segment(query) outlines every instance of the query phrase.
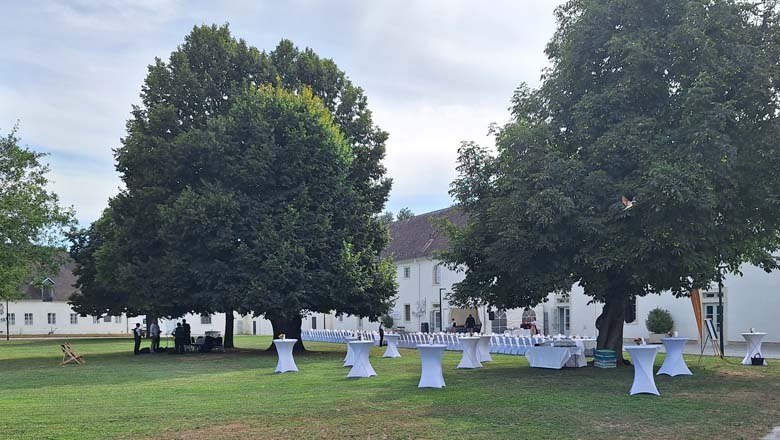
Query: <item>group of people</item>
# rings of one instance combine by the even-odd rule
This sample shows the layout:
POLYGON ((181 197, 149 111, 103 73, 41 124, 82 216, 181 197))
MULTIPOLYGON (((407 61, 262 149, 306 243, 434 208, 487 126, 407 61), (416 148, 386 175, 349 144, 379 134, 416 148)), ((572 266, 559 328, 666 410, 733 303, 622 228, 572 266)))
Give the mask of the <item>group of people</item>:
MULTIPOLYGON (((465 325, 464 326, 466 333, 473 333, 476 328, 476 321, 472 314, 469 314, 465 321, 465 325)), ((450 331, 454 333, 457 332, 458 327, 455 319, 453 317, 451 324, 450 331)))
MULTIPOLYGON (((189 344, 191 339, 191 331, 190 326, 184 318, 181 323, 177 323, 176 329, 172 332, 174 339, 176 353, 184 353, 184 349, 185 345, 189 344)), ((157 320, 154 320, 149 327, 149 338, 151 342, 150 352, 154 353, 159 351, 161 331, 157 320)), ((140 347, 142 339, 144 335, 144 330, 140 323, 136 323, 133 333, 134 339, 134 354, 137 355, 142 352, 140 347)))

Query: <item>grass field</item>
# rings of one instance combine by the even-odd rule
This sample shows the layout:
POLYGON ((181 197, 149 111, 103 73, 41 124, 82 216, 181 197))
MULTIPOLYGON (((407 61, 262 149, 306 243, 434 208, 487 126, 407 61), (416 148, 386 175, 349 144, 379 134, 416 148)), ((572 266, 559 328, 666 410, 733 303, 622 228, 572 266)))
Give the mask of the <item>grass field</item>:
POLYGON ((694 377, 656 377, 661 396, 628 396, 633 369, 600 370, 592 368, 557 370, 530 369, 524 357, 498 355, 481 370, 455 370, 460 353, 447 352, 444 359, 444 375, 447 386, 444 390, 417 390, 420 365, 416 351, 402 350, 402 359, 382 359, 380 348, 373 349, 371 361, 379 376, 368 379, 346 379, 347 369, 342 367, 344 345, 308 343, 311 352, 295 357, 301 372, 274 375, 276 356, 264 353, 270 337, 237 337, 238 351, 224 354, 158 355, 132 356, 132 340, 112 339, 73 340, 74 346, 84 354, 87 365, 60 367, 59 340, 20 340, 0 343, 0 439, 63 439, 150 438, 171 439, 312 438, 553 439, 561 438, 606 439, 659 438, 672 439, 759 439, 780 423, 780 362, 772 362, 769 367, 742 367, 735 359, 687 358, 694 377))

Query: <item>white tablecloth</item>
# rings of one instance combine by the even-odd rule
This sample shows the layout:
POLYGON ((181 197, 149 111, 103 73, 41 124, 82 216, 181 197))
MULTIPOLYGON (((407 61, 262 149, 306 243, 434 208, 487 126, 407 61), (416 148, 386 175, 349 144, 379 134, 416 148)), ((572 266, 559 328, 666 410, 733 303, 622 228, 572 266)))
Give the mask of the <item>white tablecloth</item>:
POLYGON ((387 343, 387 347, 382 357, 389 358, 395 358, 402 357, 397 348, 397 345, 401 335, 395 334, 385 334, 384 337, 387 343))
MULTIPOLYGON (((756 354, 760 357, 764 357, 761 351, 762 341, 766 334, 767 333, 742 333, 743 338, 747 341, 747 352, 745 357, 742 362, 743 365, 752 365, 751 357, 752 359, 756 354)), ((766 365, 766 360, 763 364, 766 365)))
POLYGON ((292 352, 294 345, 297 341, 297 339, 275 339, 273 340, 278 356, 278 360, 275 372, 277 373, 292 372, 298 372, 298 369, 295 363, 292 352))
POLYGON ((624 348, 630 355, 634 368, 634 380, 630 392, 631 395, 643 393, 660 395, 654 382, 653 369, 654 361, 659 347, 655 345, 628 345, 624 348))
POLYGON ((356 341, 359 339, 356 337, 349 336, 344 338, 347 344, 347 351, 344 362, 343 367, 349 367, 353 366, 354 362, 354 355, 352 346, 348 343, 352 341, 356 341))
POLYGON ((671 337, 661 338, 666 351, 666 357, 661 367, 657 373, 657 375, 665 374, 670 376, 687 375, 692 375, 692 373, 687 366, 683 357, 683 353, 684 347, 688 340, 687 338, 671 337))
POLYGON ((349 378, 357 378, 375 376, 377 375, 370 362, 369 358, 370 350, 374 343, 374 341, 359 340, 361 341, 351 341, 347 343, 352 347, 352 349, 354 356, 354 363, 350 371, 347 376, 349 378))
POLYGON ((477 350, 478 360, 481 362, 491 362, 492 358, 490 352, 490 343, 492 336, 488 335, 480 335, 479 340, 477 346, 477 350))
POLYGON ((421 361, 421 375, 418 388, 440 388, 445 387, 442 371, 442 356, 447 346, 442 344, 418 344, 417 349, 419 350, 421 361))
POLYGON ((480 339, 479 337, 460 337, 459 339, 463 352, 461 360, 457 367, 458 368, 481 368, 483 367, 477 356, 477 345, 480 339))
POLYGON ((525 355, 528 360, 531 367, 536 368, 543 368, 560 369, 565 366, 574 367, 582 367, 587 366, 583 348, 578 346, 572 347, 533 346, 527 349, 525 355))

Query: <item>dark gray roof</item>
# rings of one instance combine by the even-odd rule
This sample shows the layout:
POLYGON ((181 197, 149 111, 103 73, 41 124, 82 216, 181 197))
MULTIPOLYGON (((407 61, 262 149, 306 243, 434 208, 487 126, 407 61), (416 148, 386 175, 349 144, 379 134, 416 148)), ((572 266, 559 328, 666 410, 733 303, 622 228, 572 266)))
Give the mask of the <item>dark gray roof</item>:
MULTIPOLYGON (((47 277, 53 282, 53 301, 68 301, 73 293, 79 290, 75 287, 76 279, 73 273, 73 269, 75 268, 75 264, 70 258, 66 258, 64 262, 59 266, 59 271, 56 275, 47 277)), ((42 300, 42 290, 39 284, 48 278, 40 280, 36 279, 34 283, 26 283, 24 286, 24 295, 22 299, 27 300, 42 300)))
POLYGON ((457 206, 443 209, 418 215, 406 220, 392 222, 389 227, 391 239, 388 247, 382 255, 391 256, 396 261, 405 260, 414 258, 431 257, 434 252, 448 249, 448 239, 430 220, 441 218, 446 218, 458 226, 464 226, 466 222, 466 216, 457 206))

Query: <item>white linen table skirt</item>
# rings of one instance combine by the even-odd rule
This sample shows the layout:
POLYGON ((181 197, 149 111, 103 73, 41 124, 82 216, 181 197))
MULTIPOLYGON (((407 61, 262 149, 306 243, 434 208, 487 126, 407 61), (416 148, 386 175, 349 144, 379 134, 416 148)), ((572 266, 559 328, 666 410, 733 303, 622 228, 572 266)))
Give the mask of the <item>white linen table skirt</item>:
POLYGON ((347 343, 352 347, 354 358, 354 363, 350 371, 347 376, 349 378, 361 378, 373 376, 377 376, 370 362, 369 358, 370 350, 374 343, 374 341, 359 340, 357 341, 351 341, 347 343))
POLYGON ((654 345, 635 345, 631 346, 625 346, 625 350, 629 353, 634 367, 634 380, 629 395, 633 395, 642 393, 660 395, 654 382, 653 369, 655 358, 658 351, 658 346, 654 345))
POLYGON ((275 372, 277 373, 292 372, 298 372, 298 369, 293 357, 293 353, 292 353, 294 345, 297 341, 297 339, 275 339, 273 340, 278 356, 278 360, 275 372))
MULTIPOLYGON (((742 333, 743 338, 747 341, 747 352, 745 357, 742 362, 743 365, 752 365, 751 359, 756 355, 763 358, 763 355, 761 351, 762 341, 766 334, 767 333, 754 332, 756 333, 742 333)), ((766 365, 766 361, 764 361, 764 365, 766 365)))
POLYGON ((442 357, 447 346, 444 344, 418 344, 417 348, 420 354, 421 364, 421 376, 418 384, 418 388, 441 388, 445 387, 442 370, 442 357))
POLYGON ((491 362, 492 358, 490 352, 490 344, 492 336, 488 335, 480 335, 479 340, 477 346, 477 350, 478 360, 481 362, 491 362))
POLYGON ((349 367, 353 366, 354 362, 354 355, 352 346, 350 346, 349 342, 358 340, 358 337, 349 336, 344 338, 347 345, 347 351, 344 362, 343 367, 349 367))
POLYGON ((458 368, 464 368, 468 369, 475 368, 481 368, 483 367, 477 356, 477 345, 480 339, 479 337, 460 337, 459 341, 463 351, 461 360, 457 367, 458 368))
POLYGON ((666 357, 661 367, 657 373, 657 375, 665 374, 670 376, 687 375, 692 375, 692 373, 687 366, 683 357, 684 346, 688 342, 688 338, 674 337, 667 337, 661 339, 666 351, 666 357))
POLYGON ((389 358, 396 358, 401 357, 397 347, 399 339, 400 339, 400 335, 396 334, 385 334, 384 338, 387 343, 387 347, 382 357, 389 358))
POLYGON ((525 355, 531 367, 536 368, 541 368, 560 369, 564 367, 571 357, 571 350, 567 347, 532 346, 527 349, 525 355))

